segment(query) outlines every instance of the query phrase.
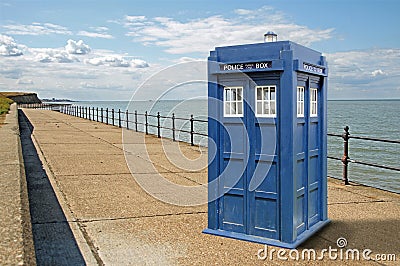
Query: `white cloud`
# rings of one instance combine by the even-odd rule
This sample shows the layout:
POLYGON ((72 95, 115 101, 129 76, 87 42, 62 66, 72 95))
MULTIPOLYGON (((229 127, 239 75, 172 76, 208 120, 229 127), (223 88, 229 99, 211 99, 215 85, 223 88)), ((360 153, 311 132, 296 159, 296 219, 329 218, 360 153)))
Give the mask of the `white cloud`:
POLYGON ((91 50, 89 46, 85 44, 84 43, 82 40, 76 41, 70 39, 67 41, 67 45, 65 46, 65 50, 70 54, 79 54, 81 55, 89 53, 91 50))
POLYGON ((251 10, 241 9, 235 10, 236 16, 232 18, 220 16, 214 16, 198 19, 193 19, 183 22, 167 17, 158 17, 150 19, 145 17, 135 17, 125 16, 125 24, 121 23, 128 29, 127 36, 132 36, 134 41, 143 43, 149 45, 164 47, 166 52, 173 54, 181 54, 199 52, 203 54, 217 46, 262 42, 264 33, 268 30, 276 31, 280 40, 290 39, 295 42, 308 46, 312 43, 332 38, 333 29, 312 29, 302 25, 298 25, 288 21, 282 13, 267 6, 256 10, 251 10), (138 22, 139 20, 140 24, 134 24, 138 22))
POLYGON ((126 21, 129 22, 136 22, 145 21, 146 19, 146 17, 144 16, 132 16, 126 15, 125 18, 126 21))
POLYGON ((58 63, 66 63, 79 62, 79 59, 73 56, 67 52, 63 49, 38 48, 34 49, 30 49, 31 53, 35 54, 34 55, 34 60, 43 63, 57 62, 58 63))
POLYGON ((380 69, 376 69, 378 70, 375 70, 370 74, 374 77, 381 75, 387 75, 380 69))
POLYGON ((16 84, 21 85, 32 85, 35 83, 31 80, 18 79, 16 83, 16 84))
MULTIPOLYGON (((0 89, 5 90, 14 90, 33 91, 39 93, 39 97, 56 97, 76 99, 116 99, 114 100, 129 98, 137 86, 145 73, 149 71, 149 66, 147 62, 136 57, 134 58, 107 50, 101 50, 91 49, 88 45, 81 41, 76 41, 70 40, 65 47, 55 48, 34 48, 24 47, 24 53, 20 56, 4 56, 0 61, 0 89)), ((12 43, 18 47, 22 46, 7 38, 7 44, 12 43)))
POLYGON ((400 84, 400 49, 370 49, 366 50, 362 50, 342 52, 332 53, 326 55, 329 68, 329 98, 363 98, 367 97, 390 98, 400 98, 400 93, 394 89, 400 84))
POLYGON ((93 32, 83 31, 79 31, 77 35, 82 36, 94 38, 112 39, 115 38, 111 35, 106 33, 93 32))
POLYGON ((145 61, 140 59, 136 59, 128 60, 124 58, 121 56, 108 56, 104 57, 97 57, 84 60, 86 64, 89 64, 94 66, 98 66, 102 65, 114 67, 127 67, 140 68, 144 68, 149 67, 148 63, 145 61))
POLYGON ((70 35, 73 33, 70 31, 65 27, 58 25, 50 23, 41 23, 35 22, 29 25, 17 24, 5 25, 1 26, 7 31, 4 33, 11 35, 46 35, 53 34, 70 35))
POLYGON ((106 27, 102 27, 102 26, 100 27, 90 27, 91 31, 79 31, 77 35, 89 37, 94 38, 113 39, 115 38, 110 34, 108 32, 109 29, 106 27))
POLYGON ((24 46, 18 45, 12 37, 0 34, 0 55, 7 56, 18 56, 23 55, 23 51, 21 50, 25 47, 24 46))
POLYGON ((93 58, 85 60, 85 63, 96 66, 104 65, 108 66, 119 67, 129 67, 130 65, 130 63, 121 57, 115 57, 110 56, 106 57, 101 57, 93 58))

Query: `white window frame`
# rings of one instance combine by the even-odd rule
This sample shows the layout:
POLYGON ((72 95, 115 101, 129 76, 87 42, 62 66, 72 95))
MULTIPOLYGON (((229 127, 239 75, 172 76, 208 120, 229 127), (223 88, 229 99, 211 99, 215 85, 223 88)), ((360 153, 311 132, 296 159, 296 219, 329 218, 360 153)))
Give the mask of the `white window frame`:
POLYGON ((318 89, 316 88, 310 88, 310 116, 313 117, 317 117, 318 115, 318 89))
POLYGON ((255 89, 255 101, 256 105, 255 106, 256 112, 255 112, 257 117, 276 117, 277 108, 276 99, 277 93, 276 86, 272 85, 267 85, 269 86, 256 86, 255 89), (261 99, 259 99, 258 94, 259 89, 261 89, 261 99), (265 91, 268 91, 268 99, 265 99, 265 91), (271 99, 271 94, 273 88, 274 95, 274 99, 271 99), (260 103, 261 105, 261 113, 259 113, 258 106, 260 103), (271 107, 273 104, 275 107, 273 110, 271 107), (269 112, 266 112, 266 110, 265 106, 268 106, 267 111, 269 112))
POLYGON ((223 96, 223 101, 224 117, 243 117, 243 87, 224 87, 223 96), (233 97, 233 95, 236 95, 236 99, 227 99, 227 91, 230 91, 229 97, 233 97), (231 93, 235 90, 235 94, 231 93), (237 108, 232 108, 232 106, 234 106, 237 108), (229 108, 227 108, 227 105, 229 105, 229 108), (234 111, 234 113, 231 112, 234 111))
POLYGON ((297 117, 304 117, 304 109, 305 87, 303 86, 298 86, 297 89, 297 117))

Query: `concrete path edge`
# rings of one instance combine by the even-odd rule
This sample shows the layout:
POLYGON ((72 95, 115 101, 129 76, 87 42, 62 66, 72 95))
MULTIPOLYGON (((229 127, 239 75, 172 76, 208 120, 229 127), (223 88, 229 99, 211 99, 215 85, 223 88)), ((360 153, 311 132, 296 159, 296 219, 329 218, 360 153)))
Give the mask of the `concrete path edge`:
POLYGON ((0 164, 0 186, 1 190, 0 199, 0 229, 2 227, 0 241, 0 265, 36 265, 33 237, 26 178, 21 146, 18 119, 18 111, 17 106, 14 102, 11 106, 4 123, 0 128, 0 164))

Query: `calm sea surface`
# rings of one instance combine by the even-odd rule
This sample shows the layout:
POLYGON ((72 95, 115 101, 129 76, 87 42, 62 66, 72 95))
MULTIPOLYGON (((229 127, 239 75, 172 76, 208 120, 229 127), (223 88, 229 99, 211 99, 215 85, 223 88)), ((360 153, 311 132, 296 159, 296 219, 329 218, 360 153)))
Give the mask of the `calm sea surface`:
MULTIPOLYGON (((344 126, 349 125, 351 135, 400 140, 400 100, 381 100, 371 101, 328 101, 328 133, 342 134, 344 126)), ((103 108, 127 110, 133 113, 136 109, 138 113, 138 122, 144 123, 143 113, 147 111, 155 116, 159 111, 161 116, 171 116, 173 112, 177 118, 189 118, 192 113, 195 119, 207 120, 207 100, 192 100, 190 101, 161 101, 157 102, 143 101, 132 102, 124 101, 105 101, 77 102, 76 105, 103 108)), ((349 154, 351 159, 396 167, 400 167, 400 144, 396 144, 350 139, 349 154)), ((359 165, 349 163, 349 179, 368 185, 400 193, 400 172, 359 165)), ((336 137, 328 137, 328 155, 339 158, 343 155, 343 139, 336 137)), ((338 161, 328 159, 328 175, 334 177, 341 178, 342 172, 342 163, 338 161)), ((175 123, 176 127, 185 130, 190 130, 190 122, 176 118, 175 123)), ((207 133, 207 124, 195 121, 193 129, 197 132, 207 133)), ((188 142, 190 138, 187 133, 177 133, 177 138, 188 142)), ((205 146, 207 142, 204 137, 196 136, 195 142, 205 146)), ((160 119, 164 127, 171 127, 171 119, 160 119)), ((161 133, 165 136, 171 137, 171 130, 165 130, 161 133)), ((154 117, 149 117, 149 123, 156 124, 158 120, 154 117)), ((157 129, 150 127, 149 131, 155 134, 157 129)), ((129 114, 129 120, 134 121, 134 114, 129 114)), ((143 132, 143 126, 139 124, 139 130, 143 132)), ((134 124, 129 123, 129 127, 134 129, 134 124)), ((125 119, 124 114, 121 119, 125 119)))

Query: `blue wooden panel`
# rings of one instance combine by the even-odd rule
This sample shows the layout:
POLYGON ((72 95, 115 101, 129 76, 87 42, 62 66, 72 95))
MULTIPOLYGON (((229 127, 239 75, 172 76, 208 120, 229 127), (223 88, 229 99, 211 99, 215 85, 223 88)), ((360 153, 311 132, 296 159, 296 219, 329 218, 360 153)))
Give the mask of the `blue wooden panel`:
POLYGON ((256 123, 255 128, 255 152, 256 154, 260 154, 275 155, 276 153, 276 144, 277 140, 276 131, 276 124, 274 124, 256 123))
POLYGON ((303 123, 297 123, 297 127, 295 133, 295 151, 296 153, 300 153, 305 151, 305 136, 306 138, 305 132, 305 124, 303 123))
POLYGON ((306 184, 306 180, 307 176, 305 171, 306 171, 305 167, 305 163, 304 159, 300 159, 302 160, 298 160, 297 159, 295 175, 296 174, 295 178, 296 182, 296 189, 304 188, 304 187, 306 184))
POLYGON ((297 229, 297 233, 299 234, 304 231, 305 227, 305 223, 304 214, 305 202, 304 204, 305 199, 304 195, 297 197, 296 202, 296 206, 294 216, 295 214, 295 224, 297 229))
POLYGON ((263 179, 261 183, 256 189, 257 192, 272 192, 277 193, 277 183, 278 185, 277 178, 278 178, 277 173, 277 166, 275 162, 256 161, 256 167, 254 172, 254 176, 251 178, 255 178, 256 180, 263 179))
POLYGON ((237 188, 244 189, 244 179, 243 175, 245 171, 245 167, 244 163, 242 159, 224 159, 225 167, 224 171, 220 176, 220 184, 222 188, 226 191, 230 188, 237 188))
POLYGON ((314 157, 310 157, 309 162, 309 171, 308 175, 309 183, 313 183, 318 181, 319 179, 319 163, 318 156, 312 156, 314 157))
POLYGON ((319 202, 319 191, 320 190, 316 189, 312 191, 310 191, 309 196, 308 215, 310 221, 308 221, 313 223, 308 225, 311 226, 319 220, 318 218, 319 202))
POLYGON ((255 197, 255 204, 253 212, 254 218, 254 224, 255 228, 254 233, 259 236, 278 239, 278 231, 279 227, 278 220, 278 208, 276 200, 261 198, 255 197))
POLYGON ((224 131, 224 147, 223 145, 224 152, 241 153, 243 153, 245 148, 246 133, 245 132, 244 125, 240 123, 224 123, 225 130, 224 131))
POLYGON ((310 122, 309 135, 309 149, 311 150, 318 149, 319 147, 319 130, 318 123, 316 122, 312 122, 311 124, 310 122))
POLYGON ((244 200, 243 196, 233 195, 226 194, 223 199, 223 209, 222 214, 223 228, 221 229, 228 230, 239 232, 244 232, 244 200))

